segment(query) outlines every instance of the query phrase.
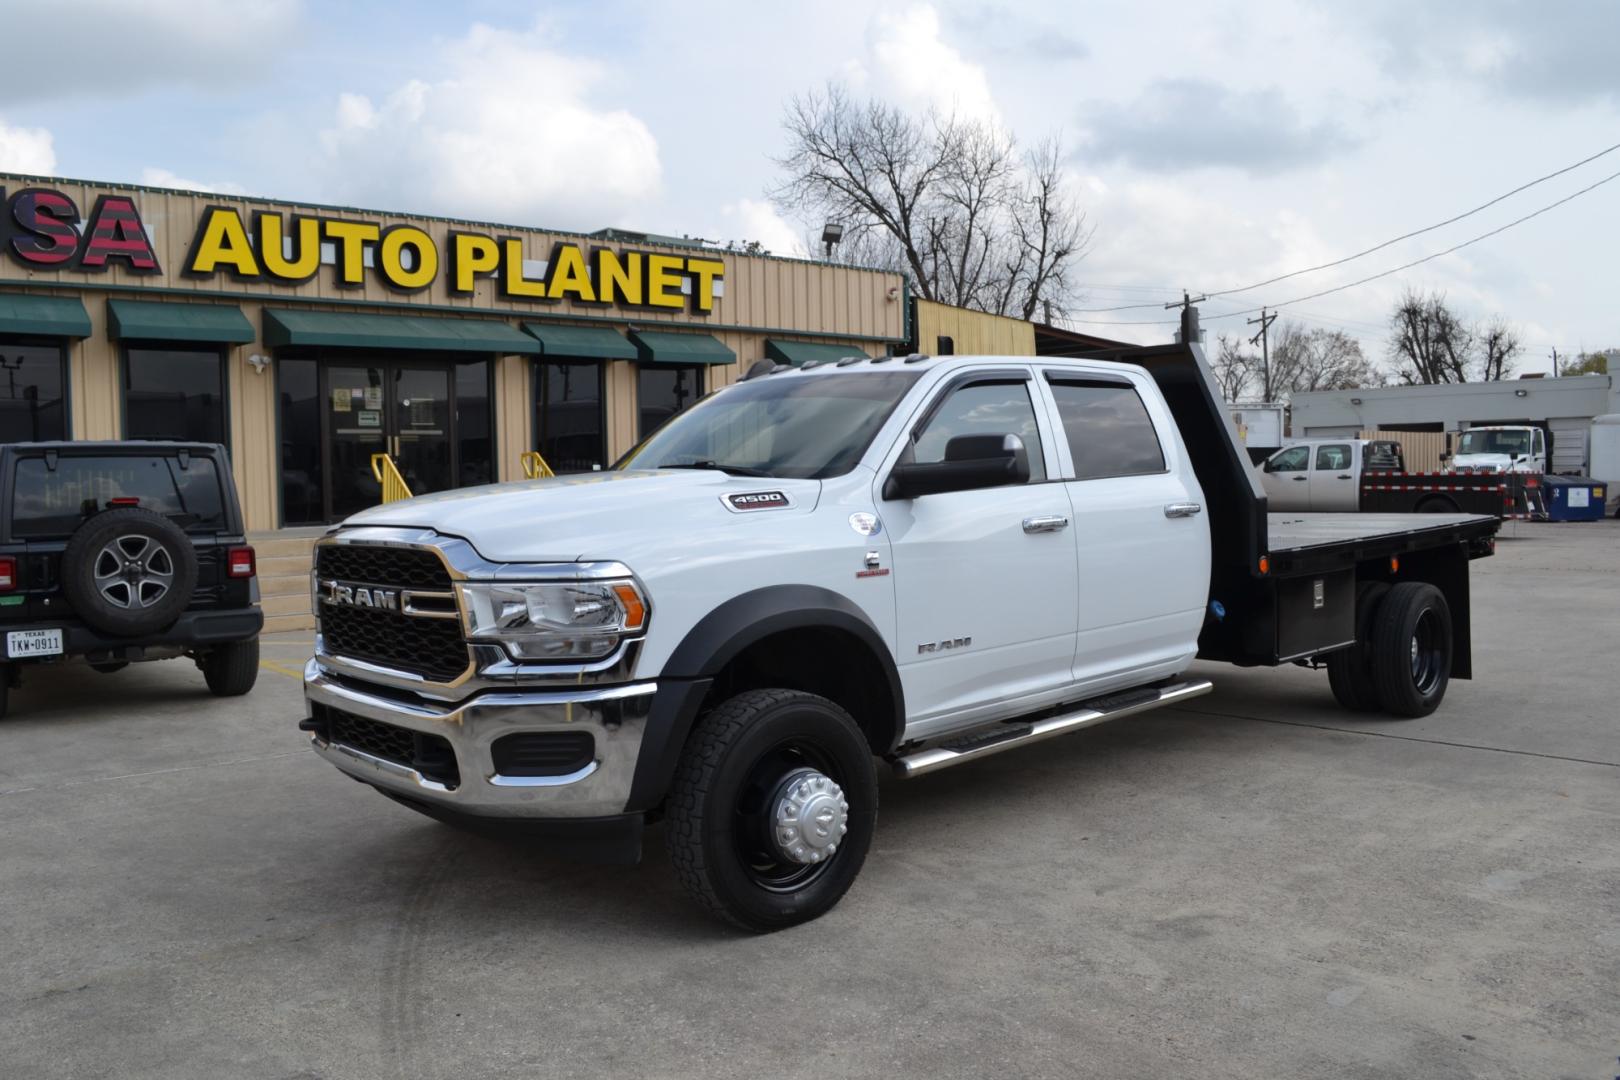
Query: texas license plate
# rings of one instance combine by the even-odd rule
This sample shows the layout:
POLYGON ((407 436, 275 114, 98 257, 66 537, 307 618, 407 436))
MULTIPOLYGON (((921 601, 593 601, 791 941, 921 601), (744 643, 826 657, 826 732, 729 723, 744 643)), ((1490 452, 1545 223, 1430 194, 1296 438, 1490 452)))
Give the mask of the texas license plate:
POLYGON ((63 650, 63 632, 60 628, 13 631, 6 634, 7 656, 14 658, 61 654, 63 650))

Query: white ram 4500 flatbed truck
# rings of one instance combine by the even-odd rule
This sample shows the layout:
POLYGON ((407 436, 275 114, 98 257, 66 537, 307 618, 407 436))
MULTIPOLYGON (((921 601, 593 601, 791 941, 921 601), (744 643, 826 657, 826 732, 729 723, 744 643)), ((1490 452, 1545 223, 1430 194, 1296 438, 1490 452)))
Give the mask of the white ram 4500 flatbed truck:
POLYGON ((1497 520, 1463 515, 1269 515, 1200 351, 1177 345, 1070 359, 1029 357, 859 358, 773 371, 717 391, 658 430, 609 472, 461 490, 386 505, 351 517, 318 542, 313 585, 320 630, 306 672, 307 730, 318 753, 346 774, 419 811, 454 823, 539 836, 597 860, 636 860, 645 823, 664 820, 669 852, 683 886, 712 912, 752 931, 780 928, 826 913, 849 888, 869 851, 877 815, 877 763, 911 777, 1207 692, 1211 683, 1188 672, 1196 656, 1240 664, 1320 663, 1344 706, 1411 716, 1433 711, 1452 677, 1469 677, 1468 560, 1491 552, 1497 520))

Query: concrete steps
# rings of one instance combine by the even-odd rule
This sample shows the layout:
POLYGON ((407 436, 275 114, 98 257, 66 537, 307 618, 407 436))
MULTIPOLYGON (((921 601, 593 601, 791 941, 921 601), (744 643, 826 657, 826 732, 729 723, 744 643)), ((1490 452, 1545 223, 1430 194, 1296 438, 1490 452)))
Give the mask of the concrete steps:
POLYGON ((312 630, 315 624, 310 605, 309 577, 313 562, 313 545, 325 530, 317 528, 282 530, 252 535, 248 539, 255 549, 259 579, 260 603, 265 616, 264 632, 312 630))

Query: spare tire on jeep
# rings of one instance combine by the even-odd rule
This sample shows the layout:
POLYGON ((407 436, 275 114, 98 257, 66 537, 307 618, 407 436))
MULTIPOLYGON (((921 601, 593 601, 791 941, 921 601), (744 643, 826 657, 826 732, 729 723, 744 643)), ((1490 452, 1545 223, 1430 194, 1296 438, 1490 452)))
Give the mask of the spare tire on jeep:
POLYGON ((172 625, 189 604, 197 581, 197 557, 190 540, 181 529, 161 514, 126 506, 90 516, 70 537, 61 560, 61 585, 75 613, 89 625, 109 635, 131 637, 158 632, 172 625))

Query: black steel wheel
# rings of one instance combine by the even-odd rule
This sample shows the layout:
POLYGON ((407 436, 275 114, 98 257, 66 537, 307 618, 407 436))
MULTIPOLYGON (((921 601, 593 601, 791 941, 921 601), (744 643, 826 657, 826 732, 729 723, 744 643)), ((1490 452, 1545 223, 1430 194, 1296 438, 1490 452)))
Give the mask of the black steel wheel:
POLYGON ((1337 702, 1347 710, 1359 712, 1377 711, 1380 707, 1371 669, 1371 639, 1378 609, 1391 588, 1386 582, 1366 581, 1358 584, 1355 623, 1356 642, 1352 647, 1329 654, 1326 660, 1330 688, 1337 702))
POLYGON ((1385 711, 1400 717, 1418 717, 1430 714, 1438 707, 1448 686, 1452 659, 1452 623, 1448 605, 1439 590, 1430 584, 1405 581, 1394 586, 1378 608, 1372 640, 1372 671, 1378 698, 1385 711))
POLYGON ((701 905, 728 922, 753 932, 767 932, 811 920, 831 909, 853 883, 870 845, 878 805, 873 755, 849 713, 827 699, 798 691, 776 689, 745 691, 700 717, 686 745, 670 797, 667 819, 669 855, 682 885, 701 905))

